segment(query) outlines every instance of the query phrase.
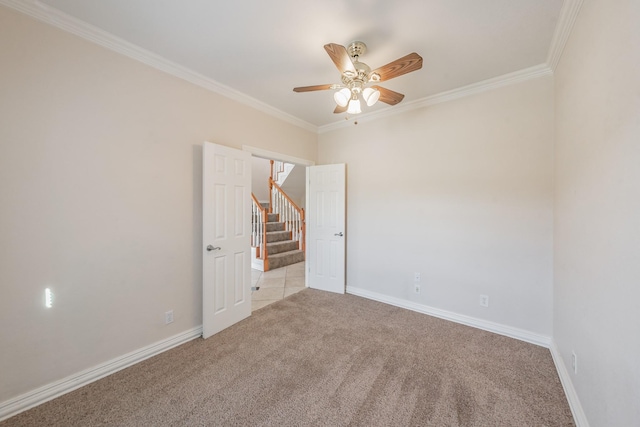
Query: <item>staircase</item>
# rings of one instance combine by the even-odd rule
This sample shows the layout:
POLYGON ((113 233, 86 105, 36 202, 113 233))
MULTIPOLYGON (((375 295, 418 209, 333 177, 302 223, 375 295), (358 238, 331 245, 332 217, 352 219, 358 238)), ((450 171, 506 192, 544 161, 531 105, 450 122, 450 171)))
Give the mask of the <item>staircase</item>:
POLYGON ((292 232, 286 230, 286 224, 283 222, 279 222, 279 214, 271 213, 267 214, 266 233, 267 267, 261 271, 267 271, 304 261, 304 252, 299 249, 299 242, 292 239, 292 232))
POLYGON ((272 202, 260 203, 252 193, 252 268, 262 271, 267 271, 304 261, 304 210, 297 207, 275 182, 270 179, 271 195, 272 202))

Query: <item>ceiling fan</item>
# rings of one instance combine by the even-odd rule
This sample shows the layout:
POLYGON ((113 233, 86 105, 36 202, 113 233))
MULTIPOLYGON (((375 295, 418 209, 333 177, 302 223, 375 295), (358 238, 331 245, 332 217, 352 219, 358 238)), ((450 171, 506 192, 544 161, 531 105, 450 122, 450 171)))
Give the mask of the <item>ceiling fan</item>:
POLYGON ((403 94, 381 87, 375 84, 421 69, 423 60, 421 56, 414 52, 383 66, 373 70, 366 64, 359 61, 360 56, 366 52, 367 47, 363 42, 355 41, 346 48, 341 45, 333 43, 327 44, 324 47, 341 74, 341 84, 330 84, 300 87, 293 88, 294 92, 305 92, 322 90, 339 89, 334 94, 334 99, 337 105, 333 113, 337 114, 345 112, 349 114, 361 114, 361 97, 368 106, 374 105, 378 100, 391 105, 396 105, 404 98, 403 94))

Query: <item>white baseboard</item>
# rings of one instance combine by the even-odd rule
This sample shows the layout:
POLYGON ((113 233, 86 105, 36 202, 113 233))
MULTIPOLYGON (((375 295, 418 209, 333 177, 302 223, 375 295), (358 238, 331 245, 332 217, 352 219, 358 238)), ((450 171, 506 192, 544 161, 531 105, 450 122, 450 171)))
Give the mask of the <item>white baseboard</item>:
POLYGON ((354 287, 347 287, 347 293, 418 312, 462 324, 513 338, 548 348, 550 351, 577 427, 590 427, 572 382, 568 371, 553 339, 547 336, 516 328, 439 309, 354 287))
POLYGON ((79 388, 156 355, 201 336, 203 331, 201 326, 184 332, 108 361, 102 364, 54 382, 11 399, 0 403, 0 421, 4 420, 24 411, 79 388))
POLYGON ((451 321, 484 330, 541 346, 549 348, 552 342, 551 337, 497 323, 476 318, 456 313, 401 299, 354 287, 347 286, 347 293, 418 312, 451 321))
POLYGON ((549 348, 561 382, 570 407, 577 427, 589 427, 589 424, 575 389, 568 370, 554 340, 552 342, 549 348))
MULTIPOLYGON (((0 403, 0 422, 24 411, 72 391, 97 380, 182 344, 202 336, 202 327, 200 326, 111 360, 100 365, 31 391, 10 400, 0 403)), ((577 427, 590 427, 572 382, 568 371, 554 341, 550 337, 463 315, 396 298, 354 287, 347 287, 347 293, 418 312, 506 336, 549 348, 577 427)))

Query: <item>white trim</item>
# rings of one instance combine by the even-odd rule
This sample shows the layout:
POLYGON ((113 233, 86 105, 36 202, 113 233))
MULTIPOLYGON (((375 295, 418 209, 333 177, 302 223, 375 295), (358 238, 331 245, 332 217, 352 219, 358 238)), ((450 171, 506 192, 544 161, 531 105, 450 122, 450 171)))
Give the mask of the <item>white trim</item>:
POLYGON ((299 127, 312 132, 318 132, 316 126, 273 107, 203 75, 162 57, 105 31, 53 8, 34 0, 0 0, 1 4, 44 22, 138 61, 171 75, 221 95, 299 127))
POLYGON ((553 339, 549 348, 561 382, 577 427, 589 427, 589 424, 575 389, 568 370, 554 340, 553 339))
POLYGON ((469 96, 502 87, 538 78, 552 76, 553 74, 551 68, 545 64, 541 64, 532 67, 493 78, 427 97, 380 110, 375 112, 363 114, 357 116, 348 121, 343 120, 338 122, 322 126, 317 129, 319 134, 354 125, 352 121, 365 122, 391 116, 418 109, 469 96))
MULTIPOLYGON (((248 106, 306 130, 320 134, 352 125, 352 120, 347 121, 343 120, 319 127, 307 122, 205 76, 180 65, 87 23, 46 5, 36 0, 0 0, 1 4, 56 27, 184 80, 248 106)), ((364 122, 382 118, 460 98, 504 86, 544 76, 551 75, 556 66, 583 0, 565 0, 554 35, 547 64, 542 64, 413 101, 367 114, 363 114, 353 119, 359 122, 364 122)))
POLYGON ((576 19, 581 9, 584 0, 564 0, 556 27, 554 33, 548 54, 547 63, 552 70, 555 71, 562 55, 563 51, 574 25, 576 19))
POLYGON ((569 374, 555 342, 551 337, 504 325, 451 312, 385 295, 359 288, 347 286, 347 293, 425 314, 462 324, 502 335, 544 347, 549 349, 577 427, 589 427, 589 424, 569 374))
POLYGON ((295 157, 251 146, 247 145, 243 145, 241 150, 249 152, 254 156, 268 159, 273 160, 277 160, 289 163, 306 166, 311 166, 315 165, 315 162, 305 159, 295 157))
POLYGON ((19 413, 77 389, 130 366, 199 337, 202 335, 202 326, 181 333, 113 359, 92 368, 85 370, 8 400, 0 403, 0 422, 19 413))
POLYGON ((550 336, 543 335, 521 329, 452 312, 405 300, 350 286, 347 286, 347 293, 381 302, 436 317, 498 334, 548 348, 550 347, 552 341, 550 336))

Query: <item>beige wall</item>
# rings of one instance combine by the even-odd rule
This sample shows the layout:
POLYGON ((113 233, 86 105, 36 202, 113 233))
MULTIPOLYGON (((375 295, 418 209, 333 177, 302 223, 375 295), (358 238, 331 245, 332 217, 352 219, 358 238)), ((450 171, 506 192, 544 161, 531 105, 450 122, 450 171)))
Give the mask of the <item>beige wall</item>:
POLYGON ((373 292, 549 336, 552 328, 552 200, 553 84, 551 76, 510 86, 461 99, 320 135, 317 154, 320 163, 347 163, 347 285, 373 292), (421 295, 413 293, 414 272, 421 272, 421 295), (489 309, 478 306, 481 293, 490 296, 489 309))
POLYGON ((267 115, 0 6, 0 121, 0 332, 0 402, 150 344, 201 325, 201 143, 207 140, 241 149, 243 144, 315 161, 317 136, 267 115), (45 287, 53 288, 56 306, 46 310, 43 304, 45 287), (164 311, 174 309, 175 323, 164 326, 164 311))
POLYGON ((640 172, 640 98, 639 7, 637 3, 586 0, 555 76, 555 105, 553 79, 544 78, 321 135, 315 135, 11 11, 0 6, 0 285, 0 402, 201 324, 201 144, 205 139, 238 148, 244 144, 322 163, 348 163, 347 283, 351 286, 553 337, 568 368, 572 350, 578 354, 579 372, 571 377, 591 426, 640 425, 639 315, 640 251, 640 172), (44 287, 55 290, 55 308, 43 309, 44 287), (422 295, 413 294, 413 272, 422 272, 422 295), (162 313, 173 308, 176 322, 165 327, 162 313), (555 202, 552 190, 554 121, 555 125, 555 202), (489 309, 477 305, 480 293, 490 295, 489 309))
POLYGON ((640 426, 640 109, 640 2, 634 1, 586 0, 583 6, 556 72, 556 141, 554 337, 565 364, 571 371, 571 352, 575 350, 578 360, 578 373, 570 376, 591 426, 640 426))
POLYGON ((252 157, 252 192, 260 202, 269 202, 269 185, 268 181, 271 173, 271 165, 270 160, 258 157, 252 157))

